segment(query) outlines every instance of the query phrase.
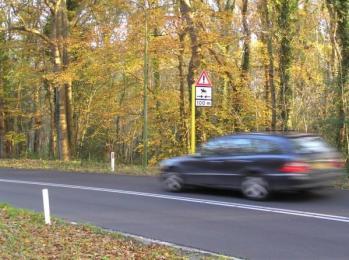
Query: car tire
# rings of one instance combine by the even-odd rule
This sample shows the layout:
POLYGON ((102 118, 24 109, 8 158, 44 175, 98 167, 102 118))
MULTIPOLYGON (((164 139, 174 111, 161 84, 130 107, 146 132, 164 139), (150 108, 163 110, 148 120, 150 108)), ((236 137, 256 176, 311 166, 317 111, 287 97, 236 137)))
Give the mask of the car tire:
POLYGON ((165 178, 164 181, 164 185, 166 190, 169 191, 174 192, 178 192, 182 190, 183 190, 183 182, 182 178, 177 174, 179 173, 168 173, 165 178))
POLYGON ((253 176, 249 177, 245 177, 241 183, 241 190, 244 196, 249 199, 254 200, 264 200, 268 197, 270 193, 269 188, 267 181, 261 177, 256 177, 253 176))

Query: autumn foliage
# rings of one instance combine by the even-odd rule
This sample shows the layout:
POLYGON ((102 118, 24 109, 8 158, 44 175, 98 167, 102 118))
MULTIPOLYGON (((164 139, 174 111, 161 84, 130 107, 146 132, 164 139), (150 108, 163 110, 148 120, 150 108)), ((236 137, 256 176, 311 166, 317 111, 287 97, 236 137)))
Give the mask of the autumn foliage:
POLYGON ((191 0, 161 1, 148 0, 140 1, 112 0, 108 1, 68 0, 37 1, 3 0, 0 5, 0 158, 33 158, 107 160, 111 151, 115 151, 117 160, 126 164, 140 164, 143 152, 144 76, 147 75, 149 162, 153 164, 163 158, 189 152, 190 114, 190 87, 203 68, 208 71, 213 85, 213 108, 197 108, 197 139, 199 144, 210 137, 240 131, 293 130, 319 133, 348 155, 349 139, 348 125, 349 41, 348 0, 318 0, 314 1, 280 0, 195 1, 191 0), (149 45, 148 58, 144 61, 146 39, 149 45), (148 63, 148 69, 144 72, 144 62, 148 63), (145 35, 145 23, 149 31, 145 35))

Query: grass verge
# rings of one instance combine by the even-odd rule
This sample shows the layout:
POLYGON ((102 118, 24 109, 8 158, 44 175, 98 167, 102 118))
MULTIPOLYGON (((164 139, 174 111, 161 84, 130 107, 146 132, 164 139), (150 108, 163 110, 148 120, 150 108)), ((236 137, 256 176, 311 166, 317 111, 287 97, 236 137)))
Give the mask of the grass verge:
MULTIPOLYGON (((44 160, 22 159, 0 159, 0 167, 5 168, 30 169, 56 170, 70 172, 79 172, 102 173, 112 173, 111 171, 110 164, 106 163, 99 162, 85 161, 67 161, 67 162, 55 160, 44 160)), ((141 166, 135 165, 120 165, 116 164, 116 172, 118 173, 134 175, 158 175, 157 167, 148 167, 145 171, 141 166)))
POLYGON ((58 219, 53 219, 51 226, 44 224, 43 218, 42 214, 26 210, 14 208, 6 204, 0 204, 0 259, 101 259, 105 260, 110 259, 228 259, 224 257, 215 257, 193 253, 184 252, 170 247, 156 244, 144 244, 134 239, 128 238, 118 233, 108 232, 92 226, 84 225, 72 225, 58 219))

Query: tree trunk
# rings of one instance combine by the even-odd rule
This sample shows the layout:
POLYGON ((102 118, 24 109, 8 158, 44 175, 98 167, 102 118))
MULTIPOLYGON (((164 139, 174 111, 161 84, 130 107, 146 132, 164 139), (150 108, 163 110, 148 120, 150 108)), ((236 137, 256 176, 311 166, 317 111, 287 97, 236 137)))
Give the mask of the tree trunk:
MULTIPOLYGON (((74 138, 73 109, 73 105, 72 84, 71 79, 68 79, 68 82, 65 82, 66 104, 66 115, 68 135, 69 146, 72 154, 76 153, 75 152, 75 142, 74 138)), ((62 1, 60 12, 61 12, 61 22, 62 38, 63 42, 62 47, 62 52, 63 70, 67 69, 69 65, 68 40, 69 32, 69 24, 67 12, 68 12, 66 4, 66 0, 62 1)))
POLYGON ((47 97, 50 114, 50 124, 49 143, 49 149, 48 154, 50 159, 54 159, 55 158, 56 150, 56 139, 55 132, 56 128, 55 123, 55 119, 56 115, 55 110, 55 92, 53 88, 49 83, 50 82, 45 81, 44 84, 46 88, 47 93, 47 97))
POLYGON ((73 99, 72 86, 72 82, 69 82, 65 84, 66 99, 66 117, 67 121, 68 137, 69 146, 72 154, 75 154, 76 150, 76 142, 74 133, 75 131, 73 116, 73 99))
POLYGON ((241 69, 241 74, 242 86, 247 87, 248 87, 249 83, 249 78, 250 58, 250 47, 251 35, 248 24, 247 17, 248 4, 248 0, 243 0, 242 13, 243 34, 244 41, 243 46, 243 51, 241 69))
POLYGON ((191 45, 191 58, 189 63, 187 79, 188 86, 189 100, 190 105, 191 103, 191 90, 192 86, 195 82, 195 75, 197 75, 198 69, 200 65, 201 61, 201 45, 198 38, 198 30, 195 24, 193 16, 193 12, 191 2, 190 0, 180 0, 180 9, 182 17, 185 19, 188 33, 189 33, 191 45))
POLYGON ((41 138, 40 137, 42 124, 41 117, 39 99, 39 92, 40 90, 38 86, 37 86, 35 90, 34 97, 34 105, 35 109, 34 116, 33 124, 34 132, 34 141, 33 150, 34 154, 38 155, 40 151, 40 142, 41 138))
POLYGON ((348 138, 348 133, 345 121, 346 117, 346 111, 345 107, 347 106, 345 98, 348 91, 349 73, 349 3, 345 0, 327 0, 326 2, 328 11, 329 11, 331 21, 331 34, 332 56, 332 67, 336 68, 336 59, 339 59, 337 69, 332 69, 336 84, 336 89, 337 119, 336 140, 338 148, 345 151, 346 155, 348 155, 348 145, 346 145, 346 141, 348 138))
MULTIPOLYGON (((0 74, 1 72, 0 79, 0 158, 5 158, 5 120, 4 101, 4 89, 2 75, 4 75, 2 69, 0 69, 0 74)), ((0 67, 2 65, 1 63, 0 67)))
MULTIPOLYGON (((153 80, 154 87, 153 88, 156 106, 156 112, 158 119, 162 120, 161 119, 161 115, 160 106, 161 104, 159 98, 161 91, 160 87, 161 87, 160 68, 160 64, 159 57, 154 56, 151 59, 152 68, 153 80)), ((153 33, 154 37, 158 37, 161 36, 160 30, 156 27, 155 26, 153 33)))
MULTIPOLYGON (((271 129, 276 130, 276 94, 274 80, 274 65, 273 48, 272 25, 270 19, 268 6, 269 6, 268 0, 262 0, 260 6, 262 13, 262 24, 264 33, 263 37, 265 41, 267 48, 268 60, 268 64, 266 69, 267 71, 267 77, 266 75, 267 80, 266 84, 268 85, 268 92, 270 92, 271 110, 271 129)), ((268 102, 269 104, 269 97, 268 102)))
MULTIPOLYGON (((4 101, 4 80, 3 75, 5 75, 5 53, 0 53, 0 158, 5 158, 5 120, 4 101)), ((3 42, 5 41, 5 37, 4 39, 3 34, 2 32, 0 35, 0 41, 3 42)))
POLYGON ((281 127, 283 131, 287 131, 288 127, 290 111, 290 99, 292 95, 292 91, 289 84, 290 77, 291 55, 291 48, 292 32, 291 25, 290 21, 292 13, 292 8, 294 8, 295 0, 282 0, 278 6, 279 11, 278 24, 280 31, 280 38, 279 64, 280 84, 280 95, 281 127))
POLYGON ((349 134, 347 130, 348 126, 345 121, 346 117, 346 109, 347 105, 346 98, 348 92, 349 76, 349 4, 347 0, 338 0, 336 10, 338 18, 337 22, 338 24, 337 36, 340 48, 341 54, 340 66, 339 71, 338 80, 338 84, 340 99, 338 110, 339 110, 338 116, 340 123, 340 125, 337 138, 342 146, 347 156, 349 154, 348 147, 345 143, 348 138, 348 134, 349 134))
MULTIPOLYGON (((67 161, 70 159, 70 153, 68 135, 68 130, 66 114, 67 114, 66 105, 66 89, 63 83, 60 85, 56 86, 57 90, 56 103, 58 110, 56 116, 58 120, 56 121, 58 142, 58 157, 60 160, 67 161)), ((58 47, 55 48, 55 62, 56 72, 60 71, 61 65, 61 59, 60 59, 58 47)))
MULTIPOLYGON (((56 122, 58 142, 58 159, 66 161, 70 159, 70 155, 69 136, 68 130, 67 109, 67 95, 66 86, 63 82, 56 85, 56 106, 58 111, 56 116, 57 120, 56 122)), ((53 25, 52 32, 53 40, 55 44, 52 48, 52 52, 54 60, 54 69, 55 73, 61 73, 64 68, 64 31, 68 28, 65 28, 64 23, 64 18, 66 10, 66 4, 65 0, 58 0, 56 8, 56 12, 54 15, 52 25, 53 25)))
MULTIPOLYGON (((161 91, 160 71, 160 67, 159 58, 154 55, 151 59, 151 70, 152 76, 153 90, 155 105, 155 120, 159 125, 163 120, 163 119, 161 111, 161 106, 160 108, 161 103, 159 99, 161 91)), ((161 148, 163 145, 163 141, 160 137, 159 142, 158 149, 155 150, 153 155, 157 158, 161 153, 161 148)), ((156 37, 159 33, 157 28, 155 28, 153 34, 156 37)))
POLYGON ((180 119, 181 123, 182 121, 181 132, 181 138, 183 150, 187 152, 190 152, 190 143, 188 135, 189 131, 187 124, 187 115, 185 107, 185 87, 184 66, 184 52, 185 44, 184 46, 185 33, 180 31, 179 36, 180 44, 180 48, 178 58, 179 81, 180 95, 179 105, 180 119))
MULTIPOLYGON (((231 66, 227 65, 227 59, 230 54, 230 50, 231 42, 227 42, 222 49, 221 53, 218 54, 216 50, 211 49, 209 50, 211 54, 218 63, 218 64, 224 68, 224 75, 221 75, 220 80, 223 87, 222 96, 222 127, 229 125, 228 119, 230 115, 231 107, 231 90, 235 90, 234 91, 233 95, 237 95, 235 94, 236 88, 234 81, 234 76, 232 75, 232 71, 231 66)), ((225 15, 228 14, 228 20, 224 19, 219 20, 221 29, 220 32, 220 36, 223 38, 231 37, 231 23, 233 22, 233 18, 236 0, 232 1, 228 1, 222 1, 224 2, 217 1, 218 8, 219 12, 223 12, 225 15)))
MULTIPOLYGON (((191 48, 190 46, 191 52, 191 56, 190 61, 188 67, 187 81, 188 87, 188 92, 189 104, 192 105, 192 87, 195 83, 195 77, 198 73, 199 68, 201 63, 201 45, 199 42, 198 33, 198 29, 195 23, 194 19, 193 8, 190 0, 180 0, 180 10, 182 18, 186 23, 186 29, 185 29, 188 33, 190 40, 191 48)), ((198 119, 200 115, 197 114, 198 119)), ((201 136, 203 135, 198 135, 201 136)))

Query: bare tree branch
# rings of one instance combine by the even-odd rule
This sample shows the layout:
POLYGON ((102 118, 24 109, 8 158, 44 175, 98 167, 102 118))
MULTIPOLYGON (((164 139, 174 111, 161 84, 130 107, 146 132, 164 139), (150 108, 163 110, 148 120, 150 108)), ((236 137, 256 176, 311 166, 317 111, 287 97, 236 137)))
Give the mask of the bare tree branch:
POLYGON ((89 5, 88 1, 83 1, 83 3, 81 3, 77 11, 75 16, 69 24, 71 27, 75 27, 80 20, 85 16, 83 15, 82 15, 85 9, 86 10, 89 6, 89 5))
POLYGON ((18 31, 25 32, 30 34, 35 35, 44 40, 44 41, 52 46, 54 46, 57 44, 48 37, 39 31, 35 29, 26 27, 27 26, 21 25, 23 26, 11 26, 8 28, 0 28, 0 32, 13 31, 18 31))
POLYGON ((54 7, 54 3, 53 5, 52 1, 46 0, 44 0, 45 3, 49 8, 51 12, 51 14, 54 14, 55 8, 54 7))

